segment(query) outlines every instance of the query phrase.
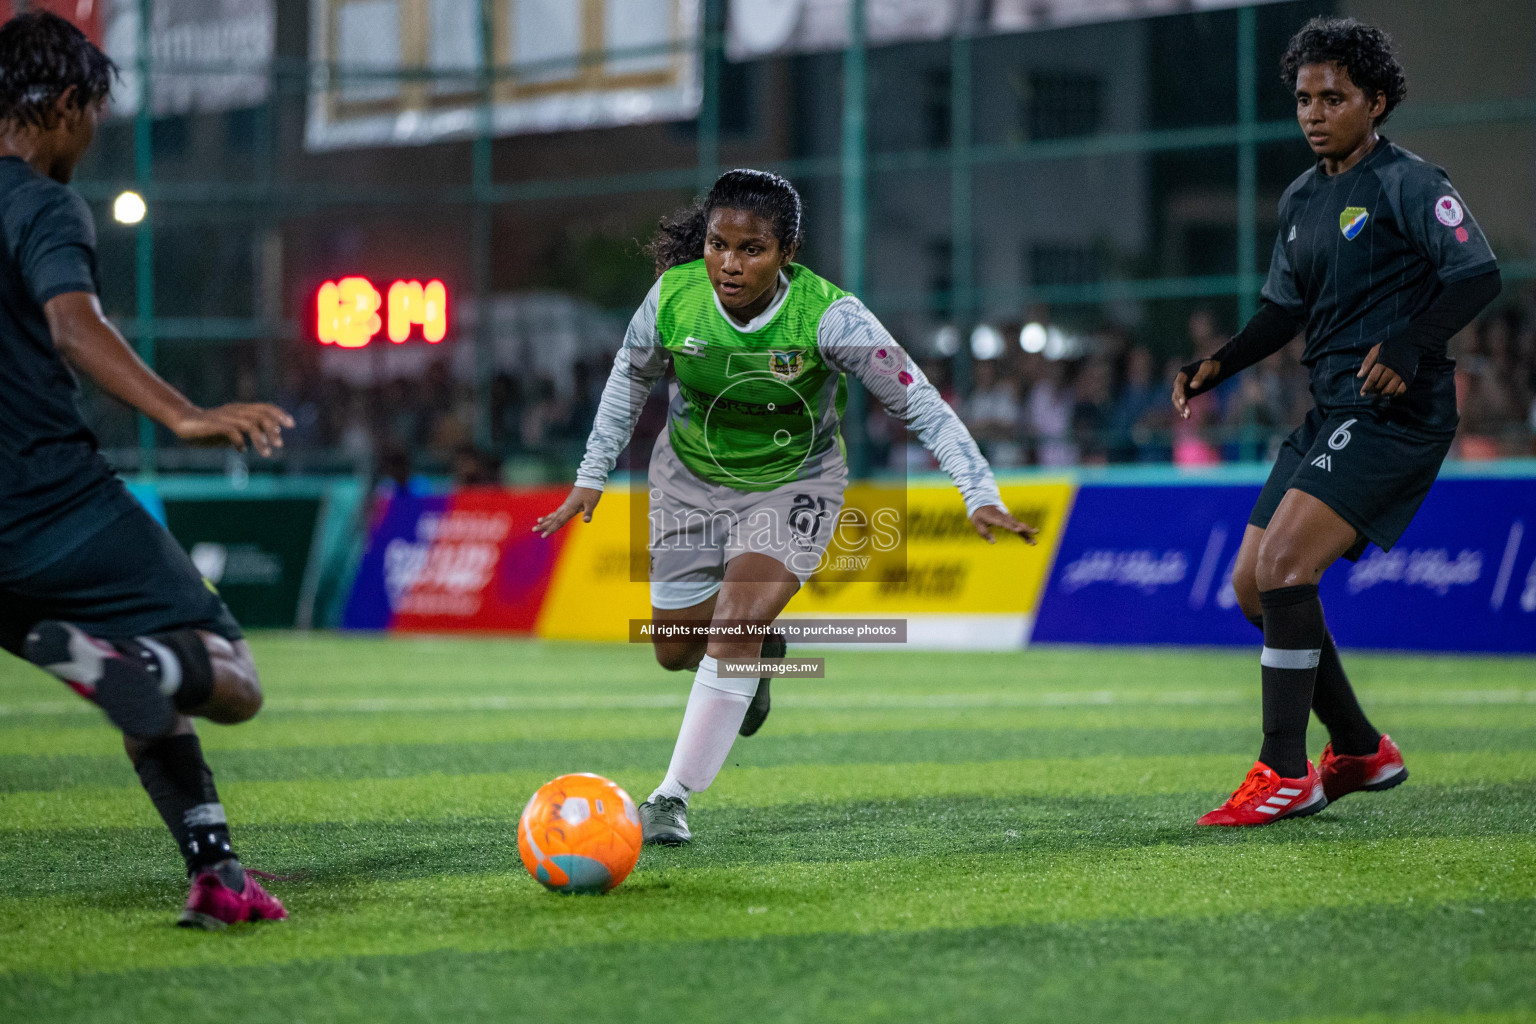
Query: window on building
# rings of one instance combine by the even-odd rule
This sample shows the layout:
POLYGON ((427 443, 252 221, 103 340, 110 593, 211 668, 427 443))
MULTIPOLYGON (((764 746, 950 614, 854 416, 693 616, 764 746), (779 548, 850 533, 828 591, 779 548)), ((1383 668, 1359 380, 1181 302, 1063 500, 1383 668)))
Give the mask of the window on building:
POLYGON ((461 93, 476 90, 477 83, 473 73, 479 66, 481 49, 479 0, 431 0, 429 11, 428 69, 440 76, 433 79, 432 91, 436 93, 461 93), (452 72, 469 72, 460 77, 452 72))
POLYGON ((1027 254, 1030 281, 1033 286, 1081 285, 1094 283, 1103 279, 1104 263, 1102 254, 1097 248, 1047 243, 1030 245, 1027 254))
POLYGON ((583 4, 572 0, 518 0, 513 5, 511 52, 514 65, 518 65, 517 78, 522 83, 549 82, 577 77, 580 71, 580 56, 582 52, 583 4))
POLYGON ((1056 72, 1032 72, 1027 77, 1024 91, 1023 118, 1027 138, 1034 140, 1065 138, 1094 134, 1099 131, 1102 112, 1102 82, 1098 77, 1088 74, 1056 72))
POLYGON ((255 151, 258 131, 258 120, 260 113, 259 108, 239 108, 226 111, 223 115, 223 131, 226 149, 233 153, 242 154, 249 154, 255 151))
POLYGON ((339 97, 346 102, 362 102, 393 99, 400 93, 399 80, 375 73, 399 70, 402 60, 399 0, 357 0, 340 5, 336 17, 336 57, 342 68, 343 82, 339 97), (350 77, 347 72, 360 72, 350 77))
POLYGON ((189 150, 191 135, 189 115, 174 115, 155 119, 151 126, 151 150, 156 157, 177 157, 185 155, 189 150))
POLYGON ((927 281, 928 303, 929 312, 935 319, 944 320, 952 316, 955 308, 953 292, 955 284, 953 270, 953 245, 949 238, 931 239, 925 247, 928 267, 927 281))
POLYGON ((606 45, 611 50, 636 50, 640 52, 611 59, 607 62, 608 73, 613 75, 640 73, 668 69, 676 56, 667 47, 672 38, 672 14, 673 0, 607 0, 604 25, 606 45))
POLYGON ((947 148, 951 143, 951 75, 949 67, 930 68, 924 75, 921 113, 924 145, 929 149, 947 148))

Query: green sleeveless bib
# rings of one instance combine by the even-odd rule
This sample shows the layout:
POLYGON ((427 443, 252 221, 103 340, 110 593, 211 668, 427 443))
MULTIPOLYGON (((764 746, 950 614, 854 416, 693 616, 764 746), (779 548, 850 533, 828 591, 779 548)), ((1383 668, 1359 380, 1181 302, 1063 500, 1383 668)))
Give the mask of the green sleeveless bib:
POLYGON ((748 491, 766 491, 805 476, 809 465, 841 441, 837 428, 846 398, 841 374, 824 364, 818 347, 818 323, 828 307, 847 294, 797 263, 786 268, 789 290, 773 317, 757 330, 744 330, 720 312, 702 259, 669 269, 662 275, 656 327, 662 345, 670 352, 682 403, 674 402, 668 428, 672 446, 687 469, 706 481, 748 491))

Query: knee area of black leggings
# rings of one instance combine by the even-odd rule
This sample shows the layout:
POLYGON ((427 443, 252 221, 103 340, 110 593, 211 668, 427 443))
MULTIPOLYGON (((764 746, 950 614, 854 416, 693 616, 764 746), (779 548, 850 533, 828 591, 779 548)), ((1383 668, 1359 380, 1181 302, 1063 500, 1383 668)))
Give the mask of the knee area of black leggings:
POLYGON ((1289 607, 1317 599, 1319 591, 1317 584, 1301 584, 1290 586, 1274 588, 1260 592, 1259 597, 1262 608, 1266 611, 1289 607))

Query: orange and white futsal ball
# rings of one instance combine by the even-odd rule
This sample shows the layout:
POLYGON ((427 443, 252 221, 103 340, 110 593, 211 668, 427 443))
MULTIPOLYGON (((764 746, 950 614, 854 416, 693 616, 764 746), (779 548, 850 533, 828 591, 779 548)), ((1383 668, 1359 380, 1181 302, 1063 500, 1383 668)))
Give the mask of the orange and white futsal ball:
POLYGON ((612 781, 589 772, 560 776, 541 787, 528 802, 519 821, 518 848, 528 873, 550 890, 566 893, 604 893, 623 883, 638 861, 642 840, 638 809, 627 792, 612 781))

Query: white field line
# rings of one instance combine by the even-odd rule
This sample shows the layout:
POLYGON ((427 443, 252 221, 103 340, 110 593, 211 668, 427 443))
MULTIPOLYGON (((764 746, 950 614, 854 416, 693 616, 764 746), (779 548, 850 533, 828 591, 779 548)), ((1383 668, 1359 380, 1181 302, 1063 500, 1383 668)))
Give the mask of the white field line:
MULTIPOLYGON (((1129 708, 1178 706, 1247 707, 1254 702, 1248 693, 1177 691, 1150 695, 1102 690, 1036 693, 816 695, 803 694, 775 697, 776 706, 835 711, 1116 706, 1129 708)), ((684 707, 686 694, 609 695, 434 697, 390 698, 303 698, 269 703, 266 715, 500 711, 584 711, 667 709, 684 707)), ((1406 690, 1370 692, 1371 703, 1404 706, 1460 706, 1536 704, 1536 689, 1511 689, 1438 692, 1406 690)), ((0 718, 57 715, 96 715, 96 710, 82 701, 45 701, 0 705, 0 718)))

